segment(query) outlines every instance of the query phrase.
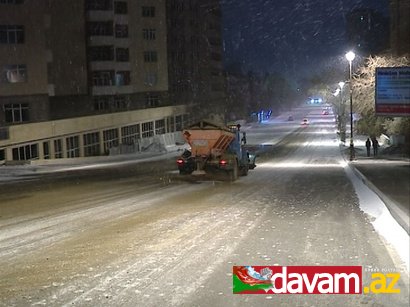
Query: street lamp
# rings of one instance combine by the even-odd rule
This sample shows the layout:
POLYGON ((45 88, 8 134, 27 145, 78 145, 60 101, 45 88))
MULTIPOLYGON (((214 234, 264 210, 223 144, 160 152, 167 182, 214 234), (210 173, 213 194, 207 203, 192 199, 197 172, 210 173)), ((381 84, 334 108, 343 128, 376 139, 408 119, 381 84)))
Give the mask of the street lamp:
POLYGON ((340 99, 339 112, 338 125, 342 142, 344 143, 345 141, 345 122, 344 118, 345 110, 343 102, 343 88, 345 84, 346 83, 342 81, 338 83, 339 87, 337 90, 340 92, 340 99))
POLYGON ((353 132, 353 114, 352 89, 352 61, 353 61, 355 57, 355 53, 351 51, 350 51, 345 54, 346 58, 349 62, 349 77, 350 97, 350 123, 351 127, 350 144, 350 161, 354 160, 355 156, 354 151, 353 132))

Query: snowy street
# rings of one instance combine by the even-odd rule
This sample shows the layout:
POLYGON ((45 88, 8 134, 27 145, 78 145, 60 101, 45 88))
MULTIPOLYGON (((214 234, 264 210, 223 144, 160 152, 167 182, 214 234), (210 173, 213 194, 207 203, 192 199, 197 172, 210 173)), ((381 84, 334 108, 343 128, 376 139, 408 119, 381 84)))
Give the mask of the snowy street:
POLYGON ((345 306, 409 306, 408 264, 394 244, 381 235, 384 225, 377 224, 369 212, 378 212, 381 207, 359 191, 363 188, 353 185, 351 172, 340 152, 333 114, 322 116, 320 107, 305 106, 293 112, 294 121, 287 121, 287 114, 264 123, 245 127, 249 147, 258 151, 257 167, 235 182, 190 180, 178 175, 174 157, 139 163, 114 164, 103 168, 40 174, 18 184, 0 184, 0 306, 255 306, 315 306, 322 305, 345 306), (363 283, 369 283, 372 269, 401 273, 401 277, 396 287, 402 290, 400 294, 324 295, 232 295, 232 265, 327 266, 363 266, 363 283), (310 125, 301 126, 301 121, 306 115, 310 125))

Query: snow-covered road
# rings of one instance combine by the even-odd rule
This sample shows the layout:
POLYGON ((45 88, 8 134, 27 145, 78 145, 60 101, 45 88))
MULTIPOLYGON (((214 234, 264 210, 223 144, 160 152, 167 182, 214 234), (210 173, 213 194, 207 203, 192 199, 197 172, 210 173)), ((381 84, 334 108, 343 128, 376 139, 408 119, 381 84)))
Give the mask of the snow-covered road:
POLYGON ((148 170, 147 165, 133 164, 92 172, 93 176, 77 177, 72 173, 67 177, 49 178, 3 189, 0 198, 0 306, 226 306, 357 306, 363 304, 371 306, 408 306, 408 273, 399 253, 374 227, 374 218, 362 210, 364 205, 370 206, 369 211, 379 204, 365 203, 369 199, 353 186, 338 146, 332 116, 321 117, 320 109, 304 108, 297 111, 297 115, 309 114, 310 126, 301 128, 297 118, 294 123, 279 119, 254 127, 246 127, 248 143, 261 151, 257 168, 235 182, 203 181, 198 182, 179 180, 172 171, 175 166, 168 162, 162 172, 158 163, 148 170), (363 278, 365 283, 369 283, 371 269, 387 270, 401 273, 402 277, 397 287, 401 289, 401 294, 319 295, 232 295, 232 265, 358 265, 364 267, 363 278))

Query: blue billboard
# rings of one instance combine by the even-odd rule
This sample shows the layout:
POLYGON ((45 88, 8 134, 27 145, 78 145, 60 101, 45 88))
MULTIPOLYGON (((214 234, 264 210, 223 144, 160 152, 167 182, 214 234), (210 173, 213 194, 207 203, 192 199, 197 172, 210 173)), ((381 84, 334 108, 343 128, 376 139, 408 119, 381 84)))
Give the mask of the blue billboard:
POLYGON ((397 116, 410 116, 410 67, 377 67, 375 74, 375 105, 376 115, 397 116))

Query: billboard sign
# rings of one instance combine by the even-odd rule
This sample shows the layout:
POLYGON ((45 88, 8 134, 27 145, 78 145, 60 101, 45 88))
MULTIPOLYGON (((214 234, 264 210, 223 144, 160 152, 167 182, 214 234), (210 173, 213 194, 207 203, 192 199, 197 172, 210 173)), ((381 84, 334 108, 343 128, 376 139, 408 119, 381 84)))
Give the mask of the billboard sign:
POLYGON ((410 67, 377 67, 375 75, 375 105, 376 115, 397 116, 410 116, 410 67))

